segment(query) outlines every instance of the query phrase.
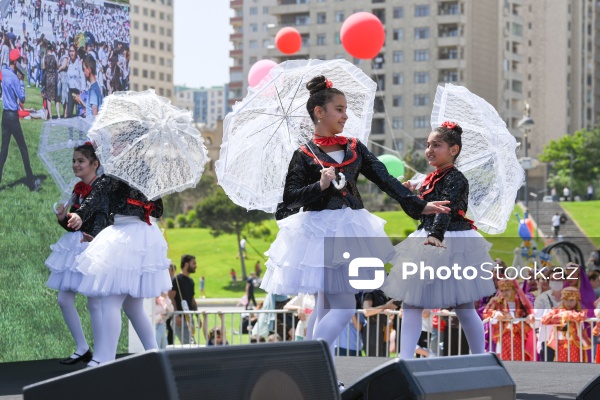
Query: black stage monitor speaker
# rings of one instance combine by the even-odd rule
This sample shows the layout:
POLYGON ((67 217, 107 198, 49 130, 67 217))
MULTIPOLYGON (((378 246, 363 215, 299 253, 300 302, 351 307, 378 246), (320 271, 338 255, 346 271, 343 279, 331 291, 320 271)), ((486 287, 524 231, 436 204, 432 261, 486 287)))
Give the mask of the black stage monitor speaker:
POLYGON ((576 400, 595 400, 600 399, 600 374, 590 382, 577 396, 576 400))
POLYGON ((476 400, 499 400, 516 399, 516 387, 515 383, 496 354, 488 354, 405 360, 396 359, 386 363, 361 378, 354 384, 342 392, 342 400, 476 400))
POLYGON ((37 400, 53 398, 64 400, 107 400, 157 399, 164 400, 209 400, 213 399, 242 400, 268 400, 275 399, 298 400, 340 400, 336 378, 327 344, 320 341, 306 341, 304 342, 272 343, 231 346, 222 346, 147 352, 123 358, 113 362, 28 386, 24 388, 24 400, 37 400))

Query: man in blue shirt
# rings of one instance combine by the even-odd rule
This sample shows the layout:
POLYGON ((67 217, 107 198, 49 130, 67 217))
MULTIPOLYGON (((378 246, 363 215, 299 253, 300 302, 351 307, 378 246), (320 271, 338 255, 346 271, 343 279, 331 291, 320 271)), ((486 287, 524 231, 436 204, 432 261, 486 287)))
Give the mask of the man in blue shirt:
POLYGON ((88 90, 87 102, 84 102, 79 94, 72 94, 74 101, 85 107, 85 118, 92 118, 97 115, 103 100, 102 92, 96 80, 96 61, 94 57, 88 54, 83 60, 82 67, 87 82, 89 82, 90 86, 88 90))
POLYGON ((22 157, 26 174, 26 183, 31 191, 38 191, 41 185, 41 180, 35 178, 31 169, 28 150, 21 127, 18 112, 20 103, 25 102, 25 91, 23 79, 23 75, 17 77, 18 67, 18 61, 21 59, 19 50, 14 49, 10 51, 9 57, 10 65, 2 69, 2 90, 3 94, 2 98, 3 108, 1 126, 2 135, 0 153, 0 182, 1 182, 3 168, 7 159, 11 135, 15 138, 22 157))

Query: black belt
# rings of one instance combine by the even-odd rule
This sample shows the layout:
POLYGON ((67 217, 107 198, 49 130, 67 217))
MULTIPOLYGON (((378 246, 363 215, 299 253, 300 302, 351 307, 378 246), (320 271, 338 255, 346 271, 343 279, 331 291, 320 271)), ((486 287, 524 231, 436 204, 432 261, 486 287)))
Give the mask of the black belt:
POLYGON ((18 113, 18 110, 10 110, 4 109, 3 112, 16 113, 18 113))

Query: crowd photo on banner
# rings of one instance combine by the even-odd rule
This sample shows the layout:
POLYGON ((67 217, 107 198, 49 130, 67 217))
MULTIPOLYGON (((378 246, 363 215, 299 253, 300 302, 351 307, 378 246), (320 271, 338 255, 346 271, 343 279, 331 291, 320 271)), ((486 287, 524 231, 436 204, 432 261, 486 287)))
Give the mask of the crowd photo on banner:
POLYGON ((72 1, 10 0, 4 13, 0 13, 1 39, 2 46, 1 57, 3 68, 8 65, 8 53, 15 48, 20 52, 20 69, 24 75, 25 86, 39 88, 43 101, 43 108, 39 110, 31 110, 21 109, 21 118, 39 118, 43 120, 79 116, 86 116, 85 104, 88 96, 90 83, 86 79, 83 68, 85 57, 89 55, 93 57, 96 63, 95 74, 102 96, 129 89, 130 56, 129 43, 130 33, 129 6, 115 3, 99 1, 72 1))

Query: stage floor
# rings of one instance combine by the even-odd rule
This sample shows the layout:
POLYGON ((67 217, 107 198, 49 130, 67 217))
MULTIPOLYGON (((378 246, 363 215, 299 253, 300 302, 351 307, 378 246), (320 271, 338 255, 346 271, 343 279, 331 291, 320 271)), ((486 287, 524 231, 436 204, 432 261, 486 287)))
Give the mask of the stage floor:
MULTIPOLYGON (((505 362, 507 369, 517 385, 517 400, 551 400, 574 399, 580 390, 600 373, 600 369, 597 364, 542 363, 519 362, 505 362)), ((55 377, 78 370, 85 366, 73 367, 60 365, 57 360, 42 360, 25 362, 5 363, 0 363, 0 400, 23 400, 22 388, 30 384, 55 377)), ((336 363, 337 378, 348 386, 373 369, 390 360, 386 358, 375 358, 337 357, 336 363)))

